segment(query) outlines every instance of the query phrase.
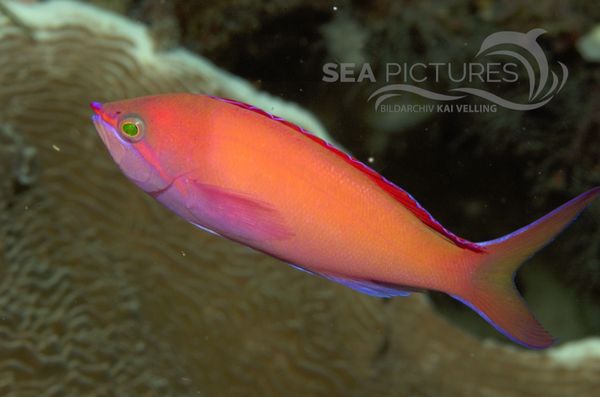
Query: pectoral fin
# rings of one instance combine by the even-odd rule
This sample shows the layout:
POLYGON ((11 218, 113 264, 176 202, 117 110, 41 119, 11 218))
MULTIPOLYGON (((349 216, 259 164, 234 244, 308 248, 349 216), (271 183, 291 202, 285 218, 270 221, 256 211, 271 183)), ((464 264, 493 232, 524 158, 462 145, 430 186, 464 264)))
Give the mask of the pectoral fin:
POLYGON ((188 193, 186 203, 186 207, 194 217, 193 223, 223 236, 237 240, 250 241, 280 240, 290 238, 293 234, 286 224, 281 213, 268 203, 255 199, 245 194, 228 190, 217 186, 200 183, 194 180, 188 180, 188 193))

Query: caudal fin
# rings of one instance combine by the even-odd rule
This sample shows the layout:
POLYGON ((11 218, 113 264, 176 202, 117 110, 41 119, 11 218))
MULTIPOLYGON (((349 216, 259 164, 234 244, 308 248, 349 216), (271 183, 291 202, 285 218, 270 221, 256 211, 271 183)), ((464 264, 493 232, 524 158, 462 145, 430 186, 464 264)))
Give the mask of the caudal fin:
POLYGON ((553 345, 553 338, 540 324, 529 310, 513 282, 514 274, 521 264, 538 250, 547 244, 577 217, 580 212, 595 198, 600 194, 600 187, 596 187, 566 203, 533 223, 501 238, 480 244, 487 252, 483 254, 475 255, 475 262, 469 285, 458 295, 453 296, 472 308, 497 329, 515 342, 534 349, 542 349, 553 345))

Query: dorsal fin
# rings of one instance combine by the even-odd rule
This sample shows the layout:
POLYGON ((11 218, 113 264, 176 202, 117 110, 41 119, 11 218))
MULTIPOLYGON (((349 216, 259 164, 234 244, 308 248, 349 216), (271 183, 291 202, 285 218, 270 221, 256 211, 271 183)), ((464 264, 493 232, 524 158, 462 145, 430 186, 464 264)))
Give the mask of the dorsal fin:
POLYGON ((336 148, 324 140, 296 125, 286 120, 271 114, 261 109, 245 103, 230 99, 212 96, 211 98, 237 106, 254 112, 285 125, 300 133, 334 153, 346 161, 346 162, 364 173, 381 188, 387 192, 425 224, 458 246, 476 252, 484 252, 484 248, 477 244, 457 236, 444 227, 430 214, 406 191, 389 181, 378 173, 346 153, 336 148))

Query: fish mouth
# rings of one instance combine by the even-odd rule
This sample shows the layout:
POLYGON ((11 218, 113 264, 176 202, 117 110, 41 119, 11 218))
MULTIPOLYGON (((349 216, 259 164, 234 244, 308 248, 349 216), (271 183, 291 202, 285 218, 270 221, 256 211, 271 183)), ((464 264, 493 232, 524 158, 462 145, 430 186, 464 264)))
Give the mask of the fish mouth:
POLYGON ((90 107, 93 111, 95 113, 92 117, 95 127, 103 142, 107 147, 108 145, 107 133, 106 126, 104 124, 102 115, 104 114, 102 104, 99 102, 91 102, 90 107))
POLYGON ((128 146, 128 143, 123 141, 117 132, 113 123, 112 123, 110 118, 106 117, 106 113, 104 112, 101 104, 97 102, 92 102, 90 105, 95 114, 92 116, 92 120, 97 131, 104 144, 107 148, 115 161, 119 164, 125 154, 126 149, 124 146, 128 146))
MULTIPOLYGON (((112 153, 112 149, 116 147, 118 142, 127 146, 128 146, 129 142, 124 141, 117 132, 117 119, 116 114, 114 115, 108 114, 100 102, 91 102, 90 107, 95 114, 92 117, 96 129, 102 140, 112 153)), ((118 148, 116 151, 119 152, 118 148)))
POLYGON ((94 115, 92 118, 94 125, 104 144, 108 146, 108 138, 107 136, 109 133, 106 129, 105 123, 104 123, 100 117, 101 116, 94 115))
POLYGON ((117 114, 109 114, 105 109, 102 103, 98 102, 91 102, 90 107, 96 115, 92 117, 97 117, 101 119, 108 124, 113 128, 116 128, 118 119, 117 114))
POLYGON ((101 115, 103 106, 102 105, 100 102, 91 102, 90 104, 90 108, 93 110, 96 115, 101 115))

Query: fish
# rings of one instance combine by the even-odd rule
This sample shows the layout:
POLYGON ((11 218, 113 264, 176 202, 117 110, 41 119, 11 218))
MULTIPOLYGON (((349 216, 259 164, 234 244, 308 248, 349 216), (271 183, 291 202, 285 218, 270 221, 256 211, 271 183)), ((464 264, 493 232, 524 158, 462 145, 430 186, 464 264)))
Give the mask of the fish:
POLYGON ((556 342, 530 311, 514 283, 514 275, 523 262, 554 239, 589 204, 600 194, 600 187, 594 187, 532 223, 498 239, 476 243, 457 236, 440 224, 408 193, 353 157, 292 123, 251 105, 229 99, 199 94, 175 93, 127 99, 104 104, 91 102, 93 123, 110 155, 127 178, 170 210, 197 227, 272 256, 299 269, 376 297, 406 296, 414 292, 433 291, 443 292, 465 304, 512 341, 532 349, 543 349, 551 346, 556 342))

